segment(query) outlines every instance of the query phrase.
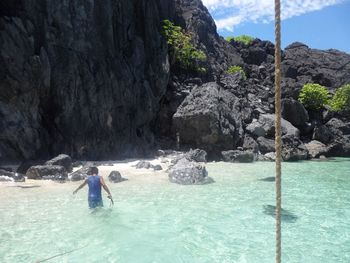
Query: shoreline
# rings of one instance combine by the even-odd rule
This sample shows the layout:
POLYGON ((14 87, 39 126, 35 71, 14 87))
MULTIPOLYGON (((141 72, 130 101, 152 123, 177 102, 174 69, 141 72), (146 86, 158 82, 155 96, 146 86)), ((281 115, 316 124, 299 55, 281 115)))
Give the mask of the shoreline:
MULTIPOLYGON (((112 171, 116 171, 120 172, 121 176, 126 179, 123 183, 126 184, 130 181, 153 181, 154 179, 168 181, 168 177, 167 170, 171 163, 172 158, 168 156, 163 156, 155 158, 149 158, 139 159, 133 158, 121 160, 97 161, 86 161, 86 163, 92 163, 99 169, 99 173, 105 180, 108 185, 119 185, 119 183, 113 183, 108 180, 108 176, 112 171), (147 169, 143 168, 136 169, 135 165, 141 161, 145 161, 149 162, 153 165, 161 165, 162 170, 156 171, 151 168, 147 169)), ((0 181, 0 188, 5 187, 15 187, 32 188, 46 186, 51 187, 49 186, 76 185, 82 184, 83 180, 75 181, 68 179, 63 182, 53 180, 37 179, 28 179, 26 177, 25 182, 4 181, 0 181)), ((327 158, 316 158, 291 162, 282 162, 285 163, 319 162, 339 161, 339 159, 349 159, 349 157, 331 157, 327 158)), ((274 161, 264 161, 258 160, 250 163, 217 161, 210 161, 205 163, 205 165, 209 164, 218 163, 246 164, 263 163, 274 163, 274 161)), ((84 166, 73 167, 73 171, 67 175, 69 176, 73 173, 82 168, 84 166)), ((14 164, 6 166, 16 168, 19 166, 14 164)))
MULTIPOLYGON (((101 161, 102 165, 98 165, 98 162, 94 161, 88 161, 95 164, 95 165, 99 170, 99 175, 103 177, 108 185, 114 185, 120 183, 113 183, 108 180, 108 176, 112 171, 116 171, 120 172, 123 178, 128 179, 122 182, 126 183, 131 180, 134 181, 135 179, 140 181, 145 180, 153 179, 158 177, 162 177, 166 180, 168 180, 166 171, 170 163, 170 159, 162 157, 154 159, 132 159, 109 161, 101 161), (156 171, 149 169, 142 168, 140 169, 136 169, 135 165, 142 160, 146 160, 153 165, 161 165, 164 170, 156 171), (114 164, 112 165, 105 165, 102 163, 107 163, 109 162, 114 164)), ((84 180, 75 181, 67 180, 63 182, 56 181, 52 180, 38 179, 28 179, 26 178, 25 182, 12 182, 14 181, 2 182, 0 180, 0 188, 4 186, 7 187, 18 187, 25 186, 22 188, 34 188, 44 186, 51 186, 66 185, 67 183, 70 185, 77 185, 81 184, 84 180)), ((77 166, 79 167, 74 167, 72 172, 68 174, 68 176, 75 172, 84 166, 77 166)))

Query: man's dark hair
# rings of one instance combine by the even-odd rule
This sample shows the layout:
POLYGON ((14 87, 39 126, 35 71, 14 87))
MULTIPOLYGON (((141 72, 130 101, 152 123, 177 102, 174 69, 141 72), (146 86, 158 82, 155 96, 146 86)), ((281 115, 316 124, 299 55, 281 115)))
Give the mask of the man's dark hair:
POLYGON ((90 173, 91 175, 96 174, 98 174, 99 171, 97 167, 91 167, 90 169, 90 173))

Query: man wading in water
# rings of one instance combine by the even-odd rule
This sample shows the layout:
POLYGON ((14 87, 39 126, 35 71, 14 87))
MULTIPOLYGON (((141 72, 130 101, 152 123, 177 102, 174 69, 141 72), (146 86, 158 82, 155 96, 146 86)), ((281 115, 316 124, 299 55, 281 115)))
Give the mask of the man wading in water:
POLYGON ((107 193, 109 198, 113 205, 113 201, 112 196, 107 186, 104 181, 103 177, 98 175, 98 168, 96 167, 91 167, 90 174, 83 184, 82 184, 72 193, 75 194, 87 184, 88 184, 89 189, 88 194, 88 200, 89 206, 90 208, 103 207, 103 204, 101 192, 101 185, 107 193))

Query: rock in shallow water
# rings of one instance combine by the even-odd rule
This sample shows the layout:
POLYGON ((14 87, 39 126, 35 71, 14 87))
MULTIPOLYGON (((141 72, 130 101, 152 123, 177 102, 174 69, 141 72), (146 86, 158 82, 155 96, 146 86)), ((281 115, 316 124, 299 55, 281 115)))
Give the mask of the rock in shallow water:
POLYGON ((178 160, 176 164, 172 167, 170 169, 168 173, 168 175, 170 182, 179 184, 184 185, 195 185, 200 184, 198 185, 213 183, 214 181, 212 178, 208 177, 208 174, 204 166, 199 165, 193 162, 189 161, 185 158, 178 160))
POLYGON ((127 179, 122 177, 119 171, 113 171, 109 174, 108 179, 109 181, 113 183, 117 183, 127 180, 127 179))

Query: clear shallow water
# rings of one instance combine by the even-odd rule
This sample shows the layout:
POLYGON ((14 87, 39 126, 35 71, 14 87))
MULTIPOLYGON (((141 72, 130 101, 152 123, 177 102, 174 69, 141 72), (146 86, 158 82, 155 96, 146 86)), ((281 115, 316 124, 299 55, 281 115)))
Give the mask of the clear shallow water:
MULTIPOLYGON (((258 180, 274 175, 274 163, 259 163, 250 164, 211 163, 206 166, 210 175, 217 183, 203 186, 181 186, 168 183, 167 180, 133 180, 110 186, 115 200, 115 205, 112 209, 108 208, 109 203, 105 197, 105 209, 94 214, 87 208, 86 189, 82 190, 75 199, 71 194, 76 185, 64 184, 49 188, 45 187, 29 189, 6 187, 0 188, 0 262, 34 262, 77 248, 83 248, 69 254, 53 259, 47 262, 80 262, 163 263, 172 262, 209 263, 244 262, 255 263, 274 262, 275 232, 274 218, 264 212, 264 205, 274 205, 274 182, 267 182, 258 180)), ((336 262, 350 262, 350 159, 337 159, 336 161, 316 162, 284 163, 283 172, 283 206, 296 220, 282 223, 283 247, 283 262, 331 263, 336 262)))

